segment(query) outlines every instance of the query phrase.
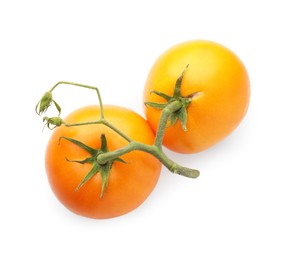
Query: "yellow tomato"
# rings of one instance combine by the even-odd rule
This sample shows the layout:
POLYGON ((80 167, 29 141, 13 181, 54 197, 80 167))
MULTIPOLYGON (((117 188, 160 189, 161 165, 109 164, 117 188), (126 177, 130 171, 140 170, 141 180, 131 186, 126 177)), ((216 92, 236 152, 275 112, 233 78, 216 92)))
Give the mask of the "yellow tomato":
MULTIPOLYGON (((187 109, 187 131, 184 131, 179 120, 173 126, 166 128, 163 144, 168 148, 176 152, 183 153, 193 153, 202 151, 212 146, 230 134, 239 124, 244 117, 247 111, 250 97, 250 88, 249 79, 246 68, 239 58, 229 49, 219 44, 213 42, 200 40, 195 40, 182 43, 172 47, 162 54, 156 61, 149 72, 145 85, 143 98, 144 102, 150 102, 161 103, 165 100, 160 96, 151 92, 156 91, 172 96, 174 91, 175 82, 181 74, 187 65, 189 65, 184 74, 181 87, 181 96, 191 98, 191 102, 187 109)), ((155 132, 157 130, 158 124, 160 118, 161 110, 148 106, 144 106, 144 110, 147 120, 155 132)))
MULTIPOLYGON (((61 126, 55 130, 48 144, 46 154, 46 169, 49 182, 54 193, 64 206, 75 213, 87 217, 100 219, 105 218, 110 218, 122 215, 134 209, 144 202, 154 188, 158 180, 161 168, 161 164, 156 158, 149 154, 139 151, 133 151, 120 157, 125 163, 115 161, 112 165, 108 182, 108 186, 104 196, 100 198, 102 183, 102 179, 99 173, 95 175, 77 190, 77 187, 92 168, 92 163, 86 163, 82 164, 68 160, 83 160, 90 156, 85 150, 71 142, 60 138, 65 137, 77 140, 94 149, 99 149, 101 145, 100 136, 103 133, 106 137, 108 148, 111 151, 118 149, 127 145, 127 141, 110 128, 103 125, 94 124, 88 125, 71 127, 61 126)), ((105 119, 132 139, 147 144, 152 144, 154 140, 154 134, 147 122, 138 114, 128 109, 116 106, 104 106, 105 119)), ((89 106, 78 109, 65 118, 66 123, 73 124, 92 121, 97 121, 100 117, 100 110, 99 106, 89 106)))

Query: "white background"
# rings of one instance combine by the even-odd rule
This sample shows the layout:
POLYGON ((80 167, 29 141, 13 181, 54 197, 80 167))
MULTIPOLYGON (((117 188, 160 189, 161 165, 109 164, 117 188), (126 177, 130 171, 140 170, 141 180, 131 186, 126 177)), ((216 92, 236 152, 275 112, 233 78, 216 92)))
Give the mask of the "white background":
MULTIPOLYGON (((55 1, 11 1, 0 0, 0 38, 1 136, 0 239, 0 259, 119 259, 244 259, 297 259, 297 215, 296 211, 297 189, 296 128, 297 98, 297 16, 296 1, 283 0, 241 1, 222 0, 144 1, 129 0, 121 1, 55 1), (173 175, 164 168, 158 185, 146 202, 133 212, 118 218, 107 220, 93 220, 77 216, 65 209, 57 200, 51 191, 47 182, 44 166, 44 151, 50 134, 48 130, 42 131, 42 120, 34 112, 35 105, 43 93, 60 80, 66 80, 99 86, 105 104, 116 104, 131 108, 142 115, 142 90, 146 76, 155 59, 165 50, 175 44, 192 39, 206 39, 216 41, 232 49, 244 62, 250 75, 252 95, 249 111, 239 128, 222 142, 213 148, 195 155, 178 155, 168 152, 169 156, 180 163, 201 170, 201 176, 194 180, 173 175)), ((63 106, 63 116, 80 106, 96 103, 96 96, 91 91, 64 87, 56 92, 56 98, 63 106)))

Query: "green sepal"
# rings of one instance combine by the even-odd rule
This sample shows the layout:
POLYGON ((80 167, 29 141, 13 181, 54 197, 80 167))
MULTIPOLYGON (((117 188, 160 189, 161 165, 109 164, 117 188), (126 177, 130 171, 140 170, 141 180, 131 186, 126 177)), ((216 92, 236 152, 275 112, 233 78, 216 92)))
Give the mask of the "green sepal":
POLYGON ((154 90, 149 93, 152 94, 153 93, 163 98, 167 101, 169 101, 172 97, 162 92, 156 91, 154 90))
POLYGON ((93 162, 93 157, 90 157, 83 160, 71 160, 66 157, 67 158, 65 158, 67 162, 73 162, 81 164, 89 163, 93 162))
POLYGON ((128 163, 119 157, 118 157, 115 159, 113 160, 119 162, 126 164, 128 163))
POLYGON ((62 136, 61 138, 60 136, 59 142, 60 144, 60 140, 63 139, 64 139, 71 142, 72 143, 78 146, 84 150, 86 151, 93 156, 96 156, 97 154, 97 150, 92 148, 81 142, 77 140, 70 138, 62 136))
POLYGON ((100 148, 101 152, 105 153, 103 152, 108 152, 107 143, 106 137, 105 134, 101 134, 101 138, 100 136, 101 142, 101 150, 100 148))
POLYGON ((181 122, 183 130, 186 131, 187 131, 187 126, 186 128, 187 120, 187 109, 184 107, 182 107, 179 111, 179 117, 178 117, 181 122))
POLYGON ((188 64, 183 71, 179 78, 177 79, 174 90, 174 94, 173 97, 179 99, 177 98, 181 97, 181 86, 182 82, 185 72, 189 66, 189 64, 188 64))
POLYGON ((94 165, 92 169, 90 171, 84 178, 81 182, 77 187, 75 190, 76 191, 77 191, 88 181, 96 174, 99 172, 99 167, 96 165, 94 165))
POLYGON ((147 107, 148 106, 158 109, 163 110, 167 105, 167 103, 162 103, 164 104, 152 102, 146 102, 144 103, 147 107))
POLYGON ((51 118, 45 116, 43 119, 43 122, 46 122, 43 128, 44 129, 47 125, 48 129, 52 130, 56 128, 57 127, 61 126, 63 124, 63 120, 59 116, 55 117, 51 117, 51 118))
POLYGON ((103 167, 101 167, 100 176, 101 174, 101 188, 100 199, 102 199, 106 192, 108 185, 109 177, 111 169, 112 163, 108 163, 103 167))
POLYGON ((40 115, 46 112, 49 107, 51 104, 53 100, 52 97, 52 93, 50 92, 46 92, 42 97, 38 103, 37 104, 35 108, 36 113, 39 115, 40 115))
POLYGON ((58 103, 54 100, 53 101, 53 102, 55 106, 59 113, 58 115, 60 116, 61 112, 61 108, 58 103))
POLYGON ((87 173, 83 179, 79 184, 75 190, 76 191, 77 191, 88 181, 92 178, 95 174, 100 173, 102 182, 100 195, 100 199, 102 199, 107 190, 109 177, 111 170, 112 166, 115 161, 123 163, 127 163, 124 160, 119 157, 118 157, 103 164, 99 164, 97 160, 97 156, 100 154, 104 154, 104 153, 108 152, 108 147, 106 137, 103 133, 100 138, 101 140, 101 145, 100 149, 97 150, 77 140, 70 138, 62 136, 59 140, 59 144, 61 139, 64 139, 78 146, 89 153, 92 156, 81 160, 71 160, 67 158, 65 159, 69 162, 73 162, 81 164, 89 163, 93 164, 93 166, 91 170, 87 173))
POLYGON ((178 111, 173 113, 172 113, 169 119, 170 119, 170 126, 173 126, 175 124, 179 117, 179 115, 178 111))
POLYGON ((157 109, 162 110, 166 108, 169 104, 173 102, 178 101, 181 103, 182 107, 178 110, 173 112, 169 117, 169 126, 171 126, 175 125, 178 120, 181 122, 182 127, 184 131, 187 131, 187 108, 190 104, 192 99, 188 97, 190 96, 183 97, 181 94, 181 90, 182 82, 184 75, 186 71, 189 66, 189 64, 188 64, 183 71, 179 77, 176 81, 174 89, 174 92, 172 96, 170 96, 166 94, 155 90, 151 91, 151 94, 155 94, 165 99, 166 101, 165 103, 147 102, 145 102, 145 105, 157 109))

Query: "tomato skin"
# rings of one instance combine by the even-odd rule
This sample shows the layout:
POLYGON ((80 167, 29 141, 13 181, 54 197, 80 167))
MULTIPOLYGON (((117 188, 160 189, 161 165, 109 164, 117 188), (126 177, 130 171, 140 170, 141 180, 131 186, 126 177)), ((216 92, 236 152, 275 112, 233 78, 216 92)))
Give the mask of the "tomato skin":
MULTIPOLYGON (((244 117, 248 108, 250 96, 250 87, 248 74, 243 64, 240 60, 232 51, 221 45, 213 42, 200 40, 195 40, 182 43, 172 47, 163 53, 156 61, 149 72, 145 85, 143 98, 144 102, 151 102, 164 103, 164 99, 150 92, 154 90, 172 96, 176 80, 188 64, 190 64, 184 75, 181 88, 181 96, 187 96, 195 93, 191 103, 188 107, 187 132, 183 130, 179 121, 166 129, 163 144, 169 149, 179 153, 194 153, 202 151, 216 144, 230 134, 239 124, 244 117)), ((152 127, 156 132, 161 112, 162 111, 148 106, 144 106, 145 116, 152 127)))
MULTIPOLYGON (((76 214, 92 218, 100 219, 116 217, 129 212, 142 204, 152 191, 157 183, 160 174, 161 164, 156 158, 146 153, 138 151, 134 151, 120 157, 127 163, 118 162, 114 162, 109 179, 108 187, 104 196, 100 200, 101 184, 101 177, 99 173, 94 176, 77 191, 74 191, 92 167, 91 163, 81 164, 67 161, 65 158, 72 160, 82 160, 90 156, 87 152, 74 144, 64 139, 59 140, 61 136, 72 138, 80 141, 93 148, 99 149, 101 147, 100 138, 101 133, 105 134, 107 141, 109 152, 129 144, 129 143, 111 129, 103 125, 87 125, 83 126, 68 127, 62 126, 56 129, 52 135, 47 146, 45 163, 47 175, 51 188, 56 196, 64 206, 76 214)), ((104 106, 104 111, 105 119, 135 141, 139 141, 148 144, 152 144, 154 140, 154 134, 147 122, 139 115, 128 109, 115 106, 104 106)), ((76 110, 64 119, 68 124, 98 120, 100 116, 100 110, 99 106, 89 106, 76 110)))

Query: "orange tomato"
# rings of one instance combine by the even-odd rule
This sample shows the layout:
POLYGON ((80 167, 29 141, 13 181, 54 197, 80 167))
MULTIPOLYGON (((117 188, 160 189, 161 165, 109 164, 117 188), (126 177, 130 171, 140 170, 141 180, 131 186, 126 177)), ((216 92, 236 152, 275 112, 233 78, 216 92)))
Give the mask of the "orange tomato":
MULTIPOLYGON (((187 65, 189 65, 184 74, 181 87, 181 94, 184 98, 188 96, 192 97, 191 103, 187 108, 187 131, 183 130, 180 122, 178 120, 173 126, 166 128, 163 144, 168 148, 176 152, 183 153, 193 153, 202 151, 212 146, 230 134, 239 124, 244 117, 247 111, 250 97, 250 89, 249 78, 245 67, 241 61, 232 51, 221 45, 213 42, 200 40, 195 40, 182 43, 172 47, 162 54, 156 61, 149 72, 144 89, 144 102, 150 102, 165 103, 163 98, 151 92, 156 91, 162 92, 168 95, 172 96, 176 80, 181 74, 187 65)), ((144 111, 147 119, 152 128, 156 131, 159 121, 161 110, 148 106, 144 106, 144 111)))
MULTIPOLYGON (((160 162, 154 157, 146 153, 138 151, 134 151, 121 156, 125 163, 115 161, 112 166, 107 189, 105 194, 100 200, 101 184, 101 177, 99 173, 95 175, 80 188, 76 192, 76 188, 93 166, 89 163, 81 164, 65 160, 83 160, 89 156, 85 150, 74 144, 64 139, 59 140, 61 136, 78 140, 92 148, 99 149, 101 146, 100 136, 103 132, 106 137, 108 149, 112 151, 128 144, 128 142, 112 130, 104 125, 86 125, 72 127, 61 126, 55 130, 48 143, 46 154, 46 169, 49 182, 52 189, 57 198, 70 210, 75 213, 87 217, 99 219, 116 217, 126 213, 134 209, 144 202, 154 188, 159 178, 161 166, 160 162)), ((139 141, 148 144, 154 143, 154 134, 147 122, 141 116, 130 110, 115 106, 104 106, 104 111, 105 119, 135 141, 139 141)), ((88 106, 75 111, 65 118, 65 122, 69 124, 91 121, 97 121, 100 117, 100 110, 99 106, 88 106)))

